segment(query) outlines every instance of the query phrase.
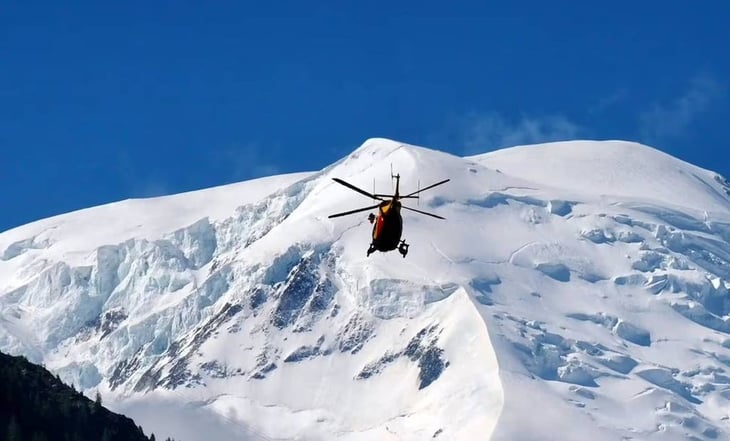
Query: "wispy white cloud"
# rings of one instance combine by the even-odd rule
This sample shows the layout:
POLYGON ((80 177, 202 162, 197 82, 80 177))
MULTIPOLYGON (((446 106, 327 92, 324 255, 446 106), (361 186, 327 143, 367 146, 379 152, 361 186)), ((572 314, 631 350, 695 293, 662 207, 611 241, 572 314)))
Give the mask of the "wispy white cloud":
POLYGON ((274 175, 282 173, 281 168, 268 159, 265 148, 255 143, 249 143, 243 145, 222 149, 217 152, 219 164, 225 169, 229 179, 237 181, 274 175))
POLYGON ((126 191, 129 197, 138 198, 149 198, 167 195, 172 193, 171 187, 160 179, 142 175, 139 171, 139 166, 137 166, 127 152, 122 150, 117 153, 117 159, 115 163, 117 173, 126 187, 126 191))
POLYGON ((713 103, 723 98, 727 86, 710 75, 702 74, 693 78, 684 93, 668 102, 654 104, 650 109, 640 114, 639 120, 641 137, 648 141, 656 141, 681 135, 686 132, 694 121, 711 107, 713 103))
POLYGON ((629 93, 627 89, 622 87, 615 90, 611 93, 598 99, 595 103, 588 108, 587 113, 594 116, 605 113, 624 102, 629 98, 629 93))
POLYGON ((460 125, 461 139, 456 141, 462 144, 466 154, 474 154, 511 146, 575 139, 584 131, 578 124, 561 115, 535 116, 524 116, 518 119, 508 119, 497 113, 492 113, 471 114, 464 118, 460 125))
POLYGON ((148 181, 139 181, 131 186, 131 191, 134 197, 145 198, 149 198, 167 195, 172 193, 168 185, 160 181, 146 180, 148 181))
MULTIPOLYGON (((265 148, 257 143, 243 143, 220 148, 210 148, 206 157, 200 163, 196 173, 212 173, 215 179, 210 181, 205 181, 206 185, 218 185, 275 175, 283 173, 282 169, 271 160, 276 156, 277 148, 265 148)), ((117 152, 116 171, 121 181, 125 186, 128 197, 139 198, 145 198, 162 196, 184 191, 201 189, 197 187, 191 188, 172 185, 173 180, 171 176, 168 183, 164 175, 152 175, 144 170, 143 166, 134 162, 126 151, 117 152)))

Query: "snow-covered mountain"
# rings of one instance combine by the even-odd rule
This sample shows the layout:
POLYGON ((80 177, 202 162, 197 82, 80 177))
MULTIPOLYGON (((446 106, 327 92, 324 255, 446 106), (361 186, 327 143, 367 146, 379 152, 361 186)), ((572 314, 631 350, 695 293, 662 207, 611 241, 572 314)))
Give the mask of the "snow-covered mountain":
POLYGON ((42 220, 0 234, 0 350, 28 356, 89 393, 100 390, 110 408, 126 413, 149 430, 186 441, 240 439, 313 440, 641 440, 730 439, 730 184, 721 176, 635 143, 579 141, 517 147, 465 158, 383 139, 372 139, 348 156, 319 172, 283 175, 168 197, 124 201, 42 220), (366 213, 328 220, 328 214, 368 205, 371 201, 331 181, 334 176, 382 194, 391 190, 390 166, 401 175, 402 193, 448 177, 452 181, 423 194, 417 207, 446 216, 447 222, 404 211, 404 237, 412 245, 406 259, 394 252, 365 256, 371 233, 366 213))

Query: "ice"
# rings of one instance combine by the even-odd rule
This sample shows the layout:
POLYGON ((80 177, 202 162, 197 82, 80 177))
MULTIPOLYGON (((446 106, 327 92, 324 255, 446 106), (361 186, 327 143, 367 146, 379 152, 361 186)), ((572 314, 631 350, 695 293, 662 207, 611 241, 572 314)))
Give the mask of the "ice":
POLYGON ((616 335, 626 340, 638 345, 645 346, 651 345, 651 340, 650 333, 646 330, 638 326, 620 319, 616 323, 612 330, 616 335))

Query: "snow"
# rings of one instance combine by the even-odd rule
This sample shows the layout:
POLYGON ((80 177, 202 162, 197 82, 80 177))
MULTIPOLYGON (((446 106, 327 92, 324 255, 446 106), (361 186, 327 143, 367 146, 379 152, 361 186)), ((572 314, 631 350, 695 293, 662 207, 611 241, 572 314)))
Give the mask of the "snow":
POLYGON ((311 173, 296 173, 257 179, 249 181, 169 196, 141 199, 130 199, 44 219, 3 232, 0 236, 0 249, 4 250, 0 260, 9 261, 23 253, 41 251, 44 258, 52 258, 75 263, 79 262, 83 252, 96 249, 103 245, 117 243, 133 238, 155 239, 180 228, 185 227, 205 217, 213 221, 230 217, 237 207, 260 200, 275 190, 304 178, 311 173))
POLYGON ((621 141, 570 141, 515 147, 479 155, 470 158, 488 167, 547 186, 589 195, 657 202, 688 208, 725 213, 730 209, 728 194, 715 173, 700 168, 680 160, 658 150, 639 144, 621 141))
POLYGON ((45 219, 0 234, 0 350, 24 354, 91 394, 101 391, 107 405, 134 418, 146 431, 183 440, 232 439, 268 440, 475 439, 511 440, 722 439, 730 436, 730 300, 730 189, 726 179, 643 145, 618 141, 579 141, 515 147, 465 158, 385 139, 371 139, 345 158, 318 172, 284 175, 168 197, 120 202, 45 219), (407 259, 394 252, 365 256, 371 232, 366 213, 329 220, 326 215, 371 204, 370 200, 331 181, 335 176, 369 191, 390 191, 390 166, 401 175, 401 194, 449 177, 452 181, 404 203, 447 217, 446 222, 404 211, 404 238, 412 245, 407 259))

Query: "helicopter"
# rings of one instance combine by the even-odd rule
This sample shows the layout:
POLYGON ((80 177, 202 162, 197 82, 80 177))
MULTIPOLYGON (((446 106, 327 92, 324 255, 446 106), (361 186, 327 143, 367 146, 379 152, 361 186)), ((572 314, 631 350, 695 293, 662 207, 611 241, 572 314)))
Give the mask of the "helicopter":
POLYGON ((367 251, 367 258, 375 251, 388 252, 396 249, 405 259, 410 245, 401 239, 402 231, 402 218, 400 211, 404 209, 443 220, 444 217, 431 213, 402 205, 400 199, 419 198, 419 193, 451 181, 446 179, 405 195, 400 195, 399 190, 400 174, 393 175, 391 169, 391 178, 396 180, 394 195, 370 193, 355 186, 339 178, 332 178, 335 182, 372 199, 382 201, 377 204, 370 206, 330 215, 328 218, 334 218, 357 213, 377 208, 378 212, 377 216, 372 213, 369 214, 368 219, 373 226, 372 235, 372 241, 367 251))

